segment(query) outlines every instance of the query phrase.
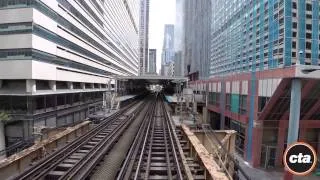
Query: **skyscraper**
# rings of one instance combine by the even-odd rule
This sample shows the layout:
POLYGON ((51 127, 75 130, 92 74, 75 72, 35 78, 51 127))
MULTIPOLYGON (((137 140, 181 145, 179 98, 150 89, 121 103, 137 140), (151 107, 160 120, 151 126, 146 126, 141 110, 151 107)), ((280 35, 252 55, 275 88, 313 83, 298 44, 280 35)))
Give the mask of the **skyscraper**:
POLYGON ((148 44, 149 38, 149 1, 151 0, 140 0, 140 17, 139 36, 139 61, 140 65, 139 70, 139 74, 142 75, 148 72, 148 66, 149 68, 148 61, 149 63, 148 58, 149 54, 148 52, 149 48, 148 44))
POLYGON ((183 24, 184 28, 183 39, 183 44, 184 44, 182 52, 182 62, 184 62, 184 74, 189 76, 190 80, 205 79, 209 77, 209 57, 210 33, 211 11, 211 0, 184 0, 184 9, 183 18, 184 22, 183 24))
POLYGON ((139 4, 138 0, 122 1, 116 3, 109 1, 93 1, 41 0, 15 1, 1 0, 0 6, 0 111, 6 111, 11 116, 11 121, 6 124, 6 141, 9 145, 19 140, 26 139, 33 136, 33 127, 44 127, 53 128, 81 122, 88 116, 88 108, 94 106, 102 106, 102 93, 113 89, 115 84, 112 75, 138 75, 138 50, 139 4))
POLYGON ((164 30, 164 35, 162 57, 162 64, 167 64, 174 61, 174 25, 172 24, 166 24, 164 30))
POLYGON ((175 76, 183 76, 185 75, 184 72, 185 67, 184 66, 183 55, 184 51, 184 33, 185 31, 184 26, 185 0, 176 0, 176 15, 174 27, 174 49, 175 53, 174 62, 175 63, 174 70, 175 76))
POLYGON ((156 73, 156 63, 157 53, 156 49, 149 49, 149 71, 147 72, 152 73, 156 73))
POLYGON ((166 72, 168 72, 164 69, 168 68, 170 63, 174 63, 174 25, 172 24, 166 24, 164 28, 164 36, 162 52, 161 57, 161 63, 162 75, 167 75, 166 72))
POLYGON ((302 64, 311 65, 319 65, 319 1, 297 0, 287 0, 262 2, 256 1, 254 4, 249 1, 239 1, 229 4, 222 0, 213 1, 212 20, 212 33, 211 46, 210 69, 210 75, 216 75, 234 72, 262 71, 265 70, 292 66, 298 61, 302 64), (224 10, 230 8, 229 12, 224 10))

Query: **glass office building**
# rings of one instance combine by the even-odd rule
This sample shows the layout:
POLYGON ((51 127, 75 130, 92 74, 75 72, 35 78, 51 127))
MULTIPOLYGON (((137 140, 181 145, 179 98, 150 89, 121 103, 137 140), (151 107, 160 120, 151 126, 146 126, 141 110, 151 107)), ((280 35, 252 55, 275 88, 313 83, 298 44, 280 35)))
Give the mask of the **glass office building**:
POLYGON ((316 0, 218 0, 212 1, 211 45, 210 58, 210 76, 234 72, 261 71, 269 69, 288 67, 297 63, 309 65, 318 65, 319 61, 319 5, 320 1, 316 0))
POLYGON ((188 76, 191 81, 196 80, 203 80, 208 79, 209 75, 209 68, 210 32, 211 16, 212 4, 210 0, 185 0, 182 5, 183 7, 183 26, 184 32, 182 32, 183 36, 182 42, 183 44, 181 56, 181 61, 184 65, 183 71, 183 75, 188 76))

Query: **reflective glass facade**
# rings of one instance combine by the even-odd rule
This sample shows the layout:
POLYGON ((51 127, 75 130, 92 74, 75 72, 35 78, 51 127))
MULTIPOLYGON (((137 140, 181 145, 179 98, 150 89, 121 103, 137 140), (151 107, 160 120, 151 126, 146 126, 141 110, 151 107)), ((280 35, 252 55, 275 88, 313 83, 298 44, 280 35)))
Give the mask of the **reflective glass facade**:
POLYGON ((270 69, 288 67, 294 65, 299 60, 300 64, 313 65, 319 65, 319 7, 320 1, 316 0, 226 0, 213 0, 212 4, 210 62, 210 76, 228 73, 238 73, 252 71, 260 71, 270 69))
MULTIPOLYGON (((209 61, 210 39, 210 34, 211 10, 211 5, 212 5, 210 0, 185 0, 183 3, 184 8, 183 17, 184 21, 183 24, 184 30, 183 34, 182 61, 184 64, 184 75, 189 76, 190 80, 208 79, 209 75, 209 61)), ((217 9, 222 9, 222 7, 217 7, 217 9)), ((218 2, 213 0, 212 2, 218 2)))

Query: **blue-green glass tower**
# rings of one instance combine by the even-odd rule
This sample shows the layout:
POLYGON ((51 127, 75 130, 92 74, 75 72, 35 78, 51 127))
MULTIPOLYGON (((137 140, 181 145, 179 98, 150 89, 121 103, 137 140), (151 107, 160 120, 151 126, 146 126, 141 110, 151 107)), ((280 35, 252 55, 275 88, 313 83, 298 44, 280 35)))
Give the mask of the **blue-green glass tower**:
POLYGON ((294 65, 299 60, 300 64, 313 65, 319 65, 319 57, 319 0, 212 0, 211 36, 210 59, 210 75, 219 75, 234 72, 238 73, 252 71, 262 71, 267 69, 282 68, 288 67, 294 65))

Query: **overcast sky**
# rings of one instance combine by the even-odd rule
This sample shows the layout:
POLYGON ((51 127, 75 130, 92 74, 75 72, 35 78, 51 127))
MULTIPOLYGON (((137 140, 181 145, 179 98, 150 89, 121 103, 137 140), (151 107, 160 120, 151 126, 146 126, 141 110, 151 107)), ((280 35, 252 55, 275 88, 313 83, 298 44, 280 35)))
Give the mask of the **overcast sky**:
POLYGON ((158 73, 161 67, 161 56, 163 40, 164 32, 164 25, 167 24, 174 24, 175 20, 175 0, 150 0, 149 24, 149 48, 153 49, 157 49, 157 71, 158 73))

